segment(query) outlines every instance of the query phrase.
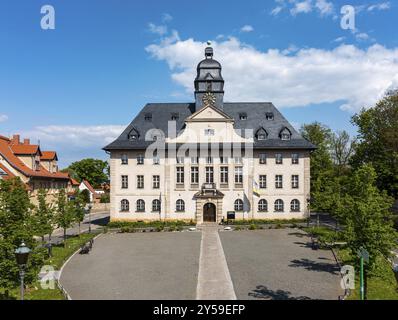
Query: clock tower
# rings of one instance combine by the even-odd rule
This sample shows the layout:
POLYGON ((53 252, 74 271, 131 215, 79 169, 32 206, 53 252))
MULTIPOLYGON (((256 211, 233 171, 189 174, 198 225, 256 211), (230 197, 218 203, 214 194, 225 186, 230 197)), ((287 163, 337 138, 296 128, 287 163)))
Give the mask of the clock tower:
POLYGON ((196 111, 203 107, 203 99, 206 93, 211 93, 215 98, 214 106, 222 110, 223 108, 224 84, 224 80, 221 74, 221 64, 217 61, 213 59, 213 48, 209 46, 212 43, 208 42, 208 46, 205 50, 205 59, 200 62, 197 67, 197 74, 196 78, 194 82, 195 88, 195 105, 196 111))

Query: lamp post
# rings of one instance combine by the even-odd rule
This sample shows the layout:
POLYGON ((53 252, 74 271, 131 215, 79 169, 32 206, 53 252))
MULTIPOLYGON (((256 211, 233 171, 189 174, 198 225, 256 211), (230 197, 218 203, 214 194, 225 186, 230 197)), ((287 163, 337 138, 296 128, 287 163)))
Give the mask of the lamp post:
POLYGON ((24 282, 25 270, 28 260, 29 255, 31 251, 25 244, 22 240, 21 245, 15 251, 16 260, 20 270, 19 274, 20 276, 20 294, 21 300, 24 300, 24 282))
POLYGON ((310 212, 311 208, 310 207, 311 203, 311 199, 309 196, 307 199, 308 216, 307 223, 307 227, 311 226, 310 225, 311 215, 311 210, 310 212))
POLYGON ((89 233, 91 233, 91 211, 92 207, 93 207, 91 203, 88 205, 89 224, 89 233))

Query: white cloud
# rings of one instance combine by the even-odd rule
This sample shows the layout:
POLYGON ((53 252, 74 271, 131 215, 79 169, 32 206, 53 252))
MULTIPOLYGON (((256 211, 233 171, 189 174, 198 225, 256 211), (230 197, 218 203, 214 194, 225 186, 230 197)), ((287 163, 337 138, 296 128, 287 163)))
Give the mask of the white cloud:
POLYGON ((171 22, 173 19, 173 18, 170 14, 166 13, 163 13, 162 16, 162 22, 165 23, 171 22))
POLYGON ((332 15, 334 12, 334 6, 331 1, 323 0, 275 0, 277 6, 269 13, 275 16, 282 12, 286 7, 292 16, 295 16, 299 14, 305 14, 313 12, 317 12, 322 17, 332 15))
POLYGON ((342 36, 343 37, 339 37, 333 40, 333 42, 338 42, 336 43, 342 42, 346 40, 346 37, 342 36))
POLYGON ((333 3, 329 2, 325 0, 317 0, 315 4, 315 6, 319 11, 322 16, 333 14, 334 10, 334 8, 333 3))
POLYGON ((387 10, 391 8, 391 6, 390 2, 381 2, 383 3, 379 3, 371 5, 367 8, 367 11, 373 11, 377 10, 379 11, 383 10, 387 10))
MULTIPOLYGON (((225 101, 273 101, 277 107, 307 106, 311 104, 332 103, 336 102, 341 103, 344 110, 356 111, 363 107, 368 107, 375 103, 394 82, 398 73, 398 48, 389 49, 377 44, 373 45, 366 49, 360 49, 353 45, 342 44, 331 50, 311 48, 300 49, 289 55, 285 54, 277 49, 271 49, 267 51, 260 51, 239 41, 236 37, 223 41, 213 42, 215 57, 223 64, 223 73, 225 81, 225 101)), ((172 72, 171 77, 177 83, 185 87, 187 93, 192 94, 197 63, 203 58, 203 50, 207 44, 191 39, 181 40, 177 37, 172 40, 168 38, 158 44, 149 45, 146 49, 154 58, 167 62, 172 72)))
POLYGON ((4 122, 8 120, 8 116, 3 114, 0 114, 0 122, 4 122))
POLYGON ((279 14, 284 8, 283 6, 278 6, 274 8, 270 13, 270 14, 275 16, 279 14))
POLYGON ((166 25, 158 25, 151 23, 149 23, 148 26, 149 31, 152 33, 157 34, 161 36, 165 35, 166 34, 168 30, 166 25))
POLYGON ((364 41, 369 40, 370 37, 369 36, 367 33, 362 32, 360 33, 356 33, 355 35, 356 39, 360 41, 364 41))
POLYGON ((294 3, 294 7, 290 10, 290 13, 295 16, 296 15, 302 13, 307 13, 311 12, 313 8, 312 5, 312 0, 305 0, 303 1, 294 3))
POLYGON ((242 32, 246 33, 254 31, 254 28, 250 25, 245 25, 239 30, 242 32))

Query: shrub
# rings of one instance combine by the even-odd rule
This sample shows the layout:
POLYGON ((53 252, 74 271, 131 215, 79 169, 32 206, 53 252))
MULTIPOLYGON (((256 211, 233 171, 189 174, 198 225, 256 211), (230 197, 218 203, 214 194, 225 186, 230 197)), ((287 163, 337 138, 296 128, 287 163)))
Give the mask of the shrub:
POLYGON ((256 230, 257 229, 257 225, 256 224, 252 224, 249 226, 249 230, 256 230))

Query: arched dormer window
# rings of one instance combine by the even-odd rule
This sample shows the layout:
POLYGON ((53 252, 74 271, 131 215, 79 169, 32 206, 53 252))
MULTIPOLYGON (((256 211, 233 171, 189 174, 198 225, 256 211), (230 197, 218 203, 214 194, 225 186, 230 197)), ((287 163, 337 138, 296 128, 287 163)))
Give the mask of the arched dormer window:
POLYGON ((280 135, 281 140, 289 140, 291 139, 291 135, 292 135, 290 130, 287 127, 283 128, 280 132, 279 137, 280 135))
POLYGON ((255 138, 260 141, 262 140, 266 140, 268 135, 267 131, 264 128, 260 127, 262 128, 258 129, 255 135, 255 138))
POLYGON ((129 132, 128 137, 128 139, 132 141, 138 140, 139 136, 139 135, 138 131, 134 128, 129 132))

